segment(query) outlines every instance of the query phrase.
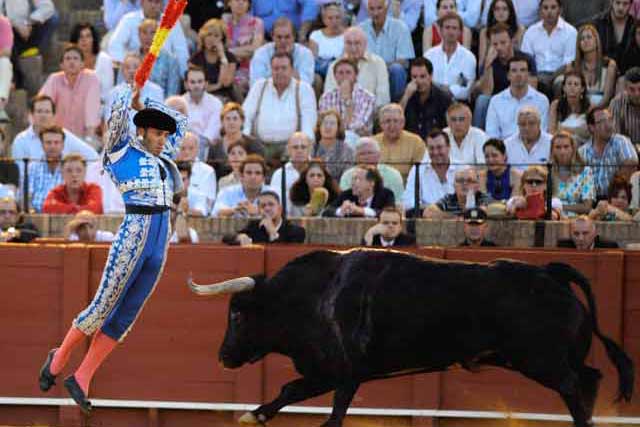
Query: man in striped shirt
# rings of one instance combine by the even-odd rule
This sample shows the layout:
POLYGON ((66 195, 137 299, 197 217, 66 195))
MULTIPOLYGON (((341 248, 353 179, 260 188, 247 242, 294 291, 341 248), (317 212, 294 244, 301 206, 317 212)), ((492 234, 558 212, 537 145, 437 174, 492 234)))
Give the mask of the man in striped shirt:
POLYGON ((42 208, 47 195, 50 190, 63 182, 61 167, 62 152, 64 148, 65 133, 61 127, 57 125, 51 125, 41 129, 39 135, 44 151, 44 157, 40 160, 33 161, 29 166, 28 173, 28 180, 29 198, 31 202, 31 209, 38 213, 42 212, 42 208))
POLYGON ((624 92, 617 95, 612 101, 610 105, 611 113, 614 119, 613 126, 615 133, 619 133, 629 137, 634 144, 640 144, 640 67, 634 67, 627 70, 624 77, 625 81, 625 88, 624 92))

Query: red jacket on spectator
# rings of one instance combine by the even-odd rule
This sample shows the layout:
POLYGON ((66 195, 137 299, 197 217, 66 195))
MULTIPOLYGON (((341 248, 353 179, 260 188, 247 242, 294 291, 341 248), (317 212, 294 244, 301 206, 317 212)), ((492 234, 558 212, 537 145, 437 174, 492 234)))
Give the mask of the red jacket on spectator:
POLYGON ((82 210, 88 210, 96 214, 103 214, 102 199, 102 193, 101 189, 97 184, 84 182, 82 185, 78 204, 74 203, 70 200, 66 190, 65 184, 61 184, 55 187, 48 193, 43 206, 43 213, 60 214, 74 214, 82 210))

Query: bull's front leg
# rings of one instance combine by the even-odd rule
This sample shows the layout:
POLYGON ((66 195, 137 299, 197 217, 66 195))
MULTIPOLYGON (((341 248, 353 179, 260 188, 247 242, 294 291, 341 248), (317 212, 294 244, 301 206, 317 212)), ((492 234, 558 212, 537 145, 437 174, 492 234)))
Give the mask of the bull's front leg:
POLYGON ((239 420, 240 424, 252 425, 259 424, 263 425, 267 421, 275 416, 280 409, 290 404, 309 399, 328 392, 334 389, 336 385, 325 382, 327 381, 300 378, 284 385, 278 397, 271 402, 260 406, 253 411, 245 413, 239 420))
POLYGON ((334 396, 333 409, 330 418, 320 427, 342 427, 342 423, 347 411, 356 392, 360 384, 356 382, 351 383, 340 384, 336 389, 334 396))

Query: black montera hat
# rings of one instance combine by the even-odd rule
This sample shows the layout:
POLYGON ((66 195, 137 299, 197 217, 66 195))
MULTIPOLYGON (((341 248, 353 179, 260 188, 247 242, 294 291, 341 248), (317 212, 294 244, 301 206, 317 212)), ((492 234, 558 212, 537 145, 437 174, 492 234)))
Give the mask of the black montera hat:
POLYGON ((159 110, 151 108, 146 108, 139 111, 133 118, 134 123, 137 127, 146 128, 152 127, 161 130, 170 132, 172 134, 176 132, 177 125, 175 120, 169 115, 159 110))

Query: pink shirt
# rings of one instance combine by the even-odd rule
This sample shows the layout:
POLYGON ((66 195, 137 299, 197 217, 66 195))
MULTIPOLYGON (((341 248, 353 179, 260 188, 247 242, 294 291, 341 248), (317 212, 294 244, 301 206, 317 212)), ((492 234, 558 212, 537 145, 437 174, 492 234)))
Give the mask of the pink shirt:
POLYGON ((100 122, 100 83, 94 71, 83 68, 72 87, 62 71, 50 74, 39 93, 51 96, 56 105, 56 122, 78 136, 86 136, 86 127, 97 127, 100 122))
POLYGON ((12 26, 8 18, 4 16, 0 15, 0 50, 6 49, 11 51, 13 46, 13 35, 12 26))

